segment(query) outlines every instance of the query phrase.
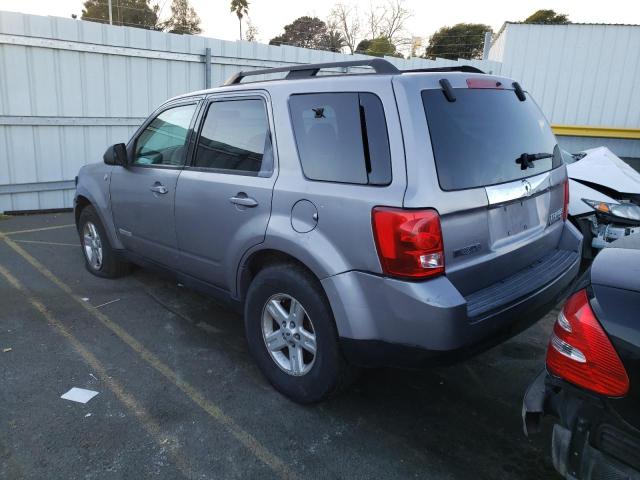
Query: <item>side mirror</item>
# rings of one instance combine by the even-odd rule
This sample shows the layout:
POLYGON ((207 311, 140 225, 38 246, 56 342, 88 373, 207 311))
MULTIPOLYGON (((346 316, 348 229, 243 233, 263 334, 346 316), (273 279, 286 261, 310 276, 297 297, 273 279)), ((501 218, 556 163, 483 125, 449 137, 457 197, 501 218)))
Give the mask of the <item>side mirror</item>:
POLYGON ((115 165, 126 166, 128 162, 127 159, 127 154, 126 147, 124 143, 120 143, 109 146, 103 156, 104 163, 110 165, 115 165))

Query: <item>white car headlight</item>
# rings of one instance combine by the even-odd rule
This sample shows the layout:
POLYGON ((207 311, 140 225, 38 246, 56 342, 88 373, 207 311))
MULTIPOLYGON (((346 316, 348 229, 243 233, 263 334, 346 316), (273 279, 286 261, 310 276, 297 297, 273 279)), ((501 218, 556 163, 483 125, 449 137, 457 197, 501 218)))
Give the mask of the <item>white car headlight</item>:
POLYGON ((630 203, 617 204, 586 199, 581 200, 598 212, 617 217, 623 219, 640 222, 640 206, 630 203))

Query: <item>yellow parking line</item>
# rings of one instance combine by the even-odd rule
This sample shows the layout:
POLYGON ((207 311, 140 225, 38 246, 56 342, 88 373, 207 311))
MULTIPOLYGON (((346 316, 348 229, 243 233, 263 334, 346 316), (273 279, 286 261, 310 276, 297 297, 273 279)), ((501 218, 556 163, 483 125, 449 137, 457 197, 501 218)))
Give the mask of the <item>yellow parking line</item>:
POLYGON ((215 420, 225 427, 230 434, 282 478, 289 479, 297 478, 296 474, 275 454, 224 412, 219 406, 209 400, 201 393, 187 382, 127 332, 101 312, 93 308, 74 293, 71 288, 15 242, 10 239, 0 232, 0 240, 4 240, 6 244, 22 257, 44 276, 66 293, 77 303, 116 335, 150 365, 176 386, 196 404, 215 420))
POLYGON ((64 228, 75 227, 75 224, 67 224, 63 225, 38 228, 23 230, 7 232, 0 232, 1 233, 6 236, 13 235, 28 233, 38 232, 51 230, 64 228))
POLYGON ((168 452, 178 469, 188 478, 199 478, 198 474, 192 470, 187 461, 179 453, 180 443, 175 439, 169 438, 162 430, 160 426, 150 415, 143 406, 116 381, 108 373, 106 369, 102 364, 82 343, 57 320, 44 304, 29 292, 4 266, 0 265, 0 275, 6 279, 8 283, 21 293, 35 310, 36 310, 45 318, 49 325, 53 326, 73 347, 84 360, 97 374, 100 379, 114 394, 138 419, 147 433, 152 437, 161 448, 168 448, 168 452))
POLYGON ((59 246, 66 246, 77 247, 81 245, 79 244, 66 243, 54 242, 40 241, 32 240, 15 240, 16 242, 28 244, 46 245, 59 246))

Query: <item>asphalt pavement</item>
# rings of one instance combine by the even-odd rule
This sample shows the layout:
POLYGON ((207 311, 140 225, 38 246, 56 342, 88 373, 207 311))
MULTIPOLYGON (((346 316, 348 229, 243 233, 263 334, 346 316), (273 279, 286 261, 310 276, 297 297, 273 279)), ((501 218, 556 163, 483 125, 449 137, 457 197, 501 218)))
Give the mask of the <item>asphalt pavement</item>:
POLYGON ((9 217, 0 221, 0 479, 94 479, 191 478, 195 479, 272 478, 321 479, 525 479, 556 478, 550 459, 550 425, 546 423, 544 433, 529 439, 522 434, 520 411, 523 392, 542 366, 553 313, 516 338, 462 364, 423 371, 367 370, 349 391, 320 405, 304 407, 291 402, 273 390, 252 362, 243 335, 242 318, 202 296, 141 268, 125 278, 107 281, 86 272, 72 213, 9 217), (99 393, 84 405, 59 397, 74 386, 99 393))

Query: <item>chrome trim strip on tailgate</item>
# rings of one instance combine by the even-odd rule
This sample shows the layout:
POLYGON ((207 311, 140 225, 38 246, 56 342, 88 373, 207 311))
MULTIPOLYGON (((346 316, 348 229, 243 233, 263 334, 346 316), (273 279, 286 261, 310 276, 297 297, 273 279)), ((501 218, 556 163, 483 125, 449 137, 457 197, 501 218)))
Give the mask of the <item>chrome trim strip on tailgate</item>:
POLYGON ((550 188, 550 172, 546 172, 535 176, 507 183, 485 187, 489 205, 501 204, 522 198, 526 198, 540 193, 550 188))

